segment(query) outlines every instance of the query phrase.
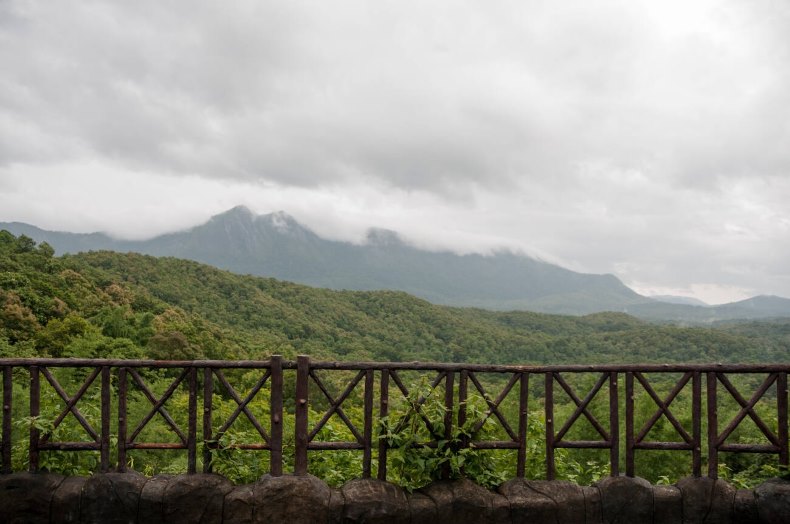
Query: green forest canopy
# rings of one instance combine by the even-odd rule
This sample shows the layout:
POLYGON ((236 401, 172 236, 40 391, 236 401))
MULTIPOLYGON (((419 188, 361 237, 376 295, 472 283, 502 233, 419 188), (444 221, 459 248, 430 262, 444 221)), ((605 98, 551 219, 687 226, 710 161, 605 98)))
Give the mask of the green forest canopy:
POLYGON ((102 251, 55 257, 47 243, 37 245, 30 238, 1 231, 0 236, 0 356, 104 357, 171 359, 256 359, 279 353, 289 359, 301 353, 323 360, 438 361, 522 364, 557 363, 662 362, 786 362, 790 353, 790 320, 723 324, 707 328, 651 324, 620 313, 601 313, 580 317, 437 306, 398 291, 359 292, 318 289, 272 279, 238 275, 191 261, 102 251))

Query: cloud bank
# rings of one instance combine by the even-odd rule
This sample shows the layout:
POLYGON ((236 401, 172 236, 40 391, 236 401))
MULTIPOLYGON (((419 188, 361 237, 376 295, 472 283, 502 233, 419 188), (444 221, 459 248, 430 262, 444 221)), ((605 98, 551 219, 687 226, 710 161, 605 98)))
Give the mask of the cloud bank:
POLYGON ((292 2, 82 2, 78 4, 9 0, 0 5, 0 218, 71 230, 105 230, 121 236, 146 236, 187 226, 239 203, 261 212, 284 209, 325 236, 360 240, 369 226, 393 228, 420 245, 469 252, 505 246, 524 250, 578 270, 614 273, 642 292, 693 294, 709 301, 725 301, 763 292, 790 296, 790 147, 790 8, 785 2, 680 1, 526 2, 292 2))

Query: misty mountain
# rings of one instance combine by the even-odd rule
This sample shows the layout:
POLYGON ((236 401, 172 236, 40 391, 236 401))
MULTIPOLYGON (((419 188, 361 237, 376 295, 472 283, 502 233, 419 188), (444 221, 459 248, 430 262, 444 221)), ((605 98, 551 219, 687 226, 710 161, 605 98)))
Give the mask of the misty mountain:
POLYGON ((790 299, 774 296, 767 296, 763 295, 731 303, 714 306, 704 306, 677 304, 657 301, 650 303, 638 304, 626 306, 623 311, 634 316, 647 320, 692 324, 710 323, 733 320, 745 320, 790 317, 790 299))
POLYGON ((428 251, 411 246, 395 232, 383 229, 370 229, 363 244, 329 240, 320 237, 284 212, 256 215, 242 205, 212 218, 202 225, 142 241, 121 241, 101 233, 81 234, 47 231, 22 223, 0 223, 0 228, 49 243, 58 254, 94 250, 110 250, 191 259, 238 273, 270 277, 323 288, 357 290, 400 290, 437 304, 478 307, 495 310, 524 310, 575 315, 606 311, 624 312, 647 320, 692 323, 707 323, 725 320, 790 317, 790 300, 777 297, 760 297, 721 306, 711 306, 648 298, 634 292, 613 275, 583 274, 513 252, 501 251, 491 255, 470 254, 460 255, 447 251, 428 251))
POLYGON ((703 301, 695 298, 691 297, 668 295, 651 295, 650 298, 662 302, 673 304, 680 304, 705 307, 709 305, 703 301))
POLYGON ((583 314, 608 310, 621 310, 626 306, 651 301, 628 288, 613 275, 595 275, 578 273, 536 259, 506 251, 490 255, 471 254, 459 255, 448 251, 436 252, 419 249, 406 243, 395 232, 382 229, 371 229, 362 245, 323 239, 284 212, 257 216, 245 207, 236 207, 188 230, 163 235, 144 241, 119 241, 101 233, 79 234, 46 231, 21 223, 0 224, 0 228, 49 243, 58 254, 94 250, 130 251, 159 256, 170 256, 198 261, 238 273, 264 276, 332 289, 367 290, 387 289, 404 291, 437 304, 478 307, 498 310, 517 309, 556 313, 583 314))

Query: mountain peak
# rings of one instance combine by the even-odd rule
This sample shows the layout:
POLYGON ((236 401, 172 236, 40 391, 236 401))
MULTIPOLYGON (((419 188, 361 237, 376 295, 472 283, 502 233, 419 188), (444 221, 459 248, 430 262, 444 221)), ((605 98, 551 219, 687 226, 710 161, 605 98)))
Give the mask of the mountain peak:
POLYGON ((267 222, 277 230, 281 232, 286 232, 298 229, 304 229, 296 220, 296 219, 284 211, 280 210, 266 215, 259 216, 259 219, 267 222))
POLYGON ((402 245, 404 242, 396 231, 382 228, 369 228, 366 234, 366 244, 376 246, 389 246, 402 245))
POLYGON ((250 209, 243 205, 238 205, 224 212, 218 214, 211 217, 211 220, 236 219, 239 219, 247 221, 251 221, 255 216, 255 215, 250 209))

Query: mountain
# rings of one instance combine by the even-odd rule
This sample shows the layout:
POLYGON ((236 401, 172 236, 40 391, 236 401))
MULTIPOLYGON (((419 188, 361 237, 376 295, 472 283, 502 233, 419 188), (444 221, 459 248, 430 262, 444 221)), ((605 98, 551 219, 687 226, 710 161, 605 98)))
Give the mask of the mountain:
POLYGON ((709 306, 684 297, 644 297, 631 290, 614 276, 577 273, 546 262, 508 251, 487 255, 427 251, 411 246, 392 230, 370 229, 362 245, 321 238, 284 212, 257 215, 241 205, 213 217, 205 223, 186 230, 162 235, 143 241, 121 241, 101 233, 81 234, 47 231, 22 223, 0 223, 0 227, 16 235, 24 234, 39 242, 46 241, 60 254, 96 250, 109 250, 189 259, 238 273, 270 277, 322 288, 356 290, 392 290, 403 291, 436 304, 473 307, 494 310, 524 310, 549 313, 581 315, 604 311, 622 312, 650 321, 697 324, 736 320, 790 317, 790 299, 762 296, 725 305, 709 306))
POLYGON ((715 306, 701 306, 678 304, 657 301, 652 303, 638 304, 626 306, 623 311, 639 318, 655 321, 665 321, 692 324, 720 322, 734 320, 748 320, 790 317, 790 299, 774 296, 766 296, 762 295, 741 301, 715 306))
POLYGON ((392 231, 371 228, 363 245, 321 238, 284 212, 256 216, 247 208, 240 206, 213 217, 208 222, 187 230, 163 235, 144 241, 120 241, 100 233, 88 235, 46 231, 21 223, 0 224, 15 235, 24 234, 38 241, 47 241, 59 254, 93 250, 108 250, 183 258, 205 263, 237 273, 271 277, 323 288, 358 290, 400 290, 441 305, 469 306, 498 310, 515 309, 567 314, 584 314, 608 310, 621 311, 627 306, 653 302, 628 288, 613 275, 582 274, 539 260, 507 251, 486 255, 427 251, 411 246, 392 231))
POLYGON ((704 307, 709 305, 708 304, 698 299, 690 297, 669 295, 652 295, 649 297, 656 301, 663 302, 673 304, 680 304, 696 306, 700 306, 704 307))

